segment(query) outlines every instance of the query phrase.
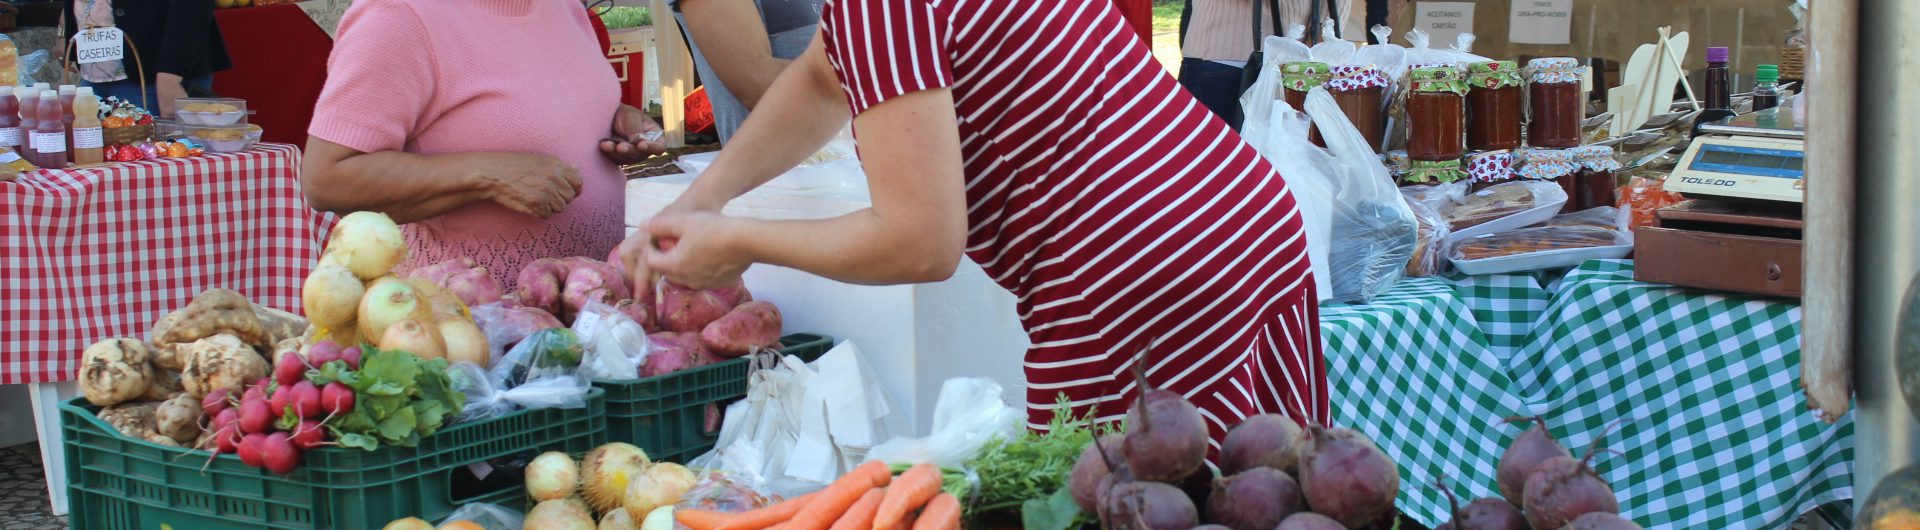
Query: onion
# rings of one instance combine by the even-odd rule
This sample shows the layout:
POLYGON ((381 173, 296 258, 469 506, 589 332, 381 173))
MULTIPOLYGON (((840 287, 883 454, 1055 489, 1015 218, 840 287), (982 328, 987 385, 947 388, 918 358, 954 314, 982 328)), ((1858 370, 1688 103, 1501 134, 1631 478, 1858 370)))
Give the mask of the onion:
POLYGON ((596 530, 596 523, 590 513, 576 505, 563 500, 549 500, 540 502, 527 514, 522 527, 525 530, 596 530))
POLYGON ((446 345, 438 329, 429 325, 418 319, 407 319, 390 326, 379 342, 379 346, 384 349, 408 352, 421 359, 440 359, 446 357, 446 345))
POLYGON ((579 469, 572 457, 560 452, 546 452, 535 458, 524 471, 528 494, 537 501, 564 499, 573 494, 579 486, 579 469))
POLYGON ((631 444, 615 442, 603 445, 589 452, 582 460, 582 486, 584 497, 594 511, 603 513, 624 506, 626 494, 631 480, 644 474, 651 462, 644 451, 631 444))
POLYGON ((611 511, 603 515, 598 525, 598 530, 639 530, 639 525, 630 515, 625 509, 611 511))
POLYGON ((347 215, 338 222, 332 231, 326 252, 335 257, 360 279, 371 280, 386 275, 407 257, 407 249, 402 232, 392 219, 380 212, 359 211, 347 215))
POLYGON ((675 521, 673 516, 674 506, 669 505, 660 507, 647 515, 640 526, 640 530, 671 530, 675 528, 675 521))
POLYGON ((430 307, 407 282, 391 276, 379 278, 370 284, 365 295, 360 302, 358 324, 361 338, 371 342, 376 346, 386 347, 384 341, 388 327, 401 320, 412 319, 428 322, 433 321, 430 307))
POLYGON ((645 473, 632 479, 626 492, 625 507, 629 514, 643 520, 655 509, 662 506, 676 505, 686 493, 692 489, 698 480, 692 472, 683 466, 671 463, 660 463, 649 466, 645 473))
POLYGON ((408 518, 396 520, 383 527, 383 530, 433 530, 434 527, 429 523, 416 517, 408 517, 408 518))
POLYGON ((445 317, 437 323, 438 330, 444 341, 448 362, 466 362, 474 364, 484 369, 488 367, 490 360, 489 340, 473 321, 454 317, 445 317))
POLYGON ((346 268, 330 255, 322 258, 303 283, 302 294, 303 309, 310 323, 325 329, 337 329, 354 323, 358 305, 365 292, 365 285, 346 268))

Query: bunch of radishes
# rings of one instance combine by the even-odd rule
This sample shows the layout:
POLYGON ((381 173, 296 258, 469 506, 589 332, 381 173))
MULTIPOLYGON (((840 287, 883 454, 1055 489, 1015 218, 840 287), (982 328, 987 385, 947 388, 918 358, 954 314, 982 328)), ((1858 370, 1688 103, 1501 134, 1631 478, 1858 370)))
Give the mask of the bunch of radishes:
POLYGON ((1393 522, 1399 480, 1398 467, 1367 438, 1356 431, 1311 426, 1304 430, 1285 416, 1266 414, 1252 416, 1229 431, 1220 451, 1220 469, 1224 475, 1216 479, 1204 465, 1208 446, 1208 429, 1197 408, 1175 392, 1150 389, 1144 392, 1127 415, 1127 433, 1103 436, 1081 453, 1069 481, 1070 492, 1083 510, 1098 515, 1105 528, 1186 530, 1200 524, 1203 504, 1208 527, 1241 530, 1311 530, 1361 528, 1393 522))
POLYGON ((352 412, 356 395, 349 386, 336 381, 321 387, 306 379, 309 361, 315 367, 339 361, 348 369, 357 369, 362 358, 359 347, 342 347, 330 341, 315 343, 305 359, 289 351, 276 366, 273 377, 248 385, 237 399, 225 388, 206 394, 201 403, 205 416, 211 419, 212 438, 210 450, 215 454, 236 453, 244 464, 282 474, 289 473, 299 465, 301 451, 329 444, 329 437, 324 426, 329 419, 352 412))
POLYGON ((1534 424, 1513 441, 1502 455, 1495 472, 1502 498, 1481 498, 1461 507, 1450 489, 1440 485, 1452 502, 1454 519, 1436 530, 1638 530, 1643 527, 1618 515, 1619 505, 1612 489, 1589 465, 1594 455, 1601 451, 1596 442, 1580 460, 1546 431, 1543 420, 1537 417, 1508 420, 1513 422, 1530 421, 1534 424))

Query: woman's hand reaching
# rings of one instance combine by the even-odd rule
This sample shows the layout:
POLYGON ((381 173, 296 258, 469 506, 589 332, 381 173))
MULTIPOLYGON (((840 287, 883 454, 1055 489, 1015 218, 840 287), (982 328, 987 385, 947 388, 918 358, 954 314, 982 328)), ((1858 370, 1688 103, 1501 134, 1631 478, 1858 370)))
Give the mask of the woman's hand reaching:
POLYGON ((651 157, 665 152, 665 146, 658 141, 660 129, 659 125, 637 108, 623 104, 616 112, 611 128, 612 136, 600 142, 600 149, 605 157, 617 164, 629 164, 641 162, 651 157))
POLYGON ((657 275, 677 284, 696 289, 724 287, 737 284, 752 260, 741 253, 732 240, 741 220, 730 218, 710 210, 664 211, 651 219, 622 245, 622 259, 627 270, 632 274, 638 297, 643 283, 650 292, 653 278, 657 275))

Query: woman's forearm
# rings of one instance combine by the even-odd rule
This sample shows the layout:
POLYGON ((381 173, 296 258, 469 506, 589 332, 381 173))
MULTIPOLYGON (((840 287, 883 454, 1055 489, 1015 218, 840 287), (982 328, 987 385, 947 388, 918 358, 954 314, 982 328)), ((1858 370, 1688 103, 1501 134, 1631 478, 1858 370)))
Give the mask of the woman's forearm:
POLYGON ((757 187, 804 161, 837 135, 848 123, 849 113, 818 36, 807 51, 781 74, 760 106, 752 113, 715 161, 689 189, 683 201, 705 208, 717 209, 732 199, 757 187))
POLYGON ((790 61, 774 56, 770 40, 764 29, 760 13, 753 0, 681 0, 681 7, 691 39, 697 44, 722 85, 749 109, 755 108, 790 61))
POLYGON ((429 156, 393 151, 358 153, 337 145, 319 146, 317 141, 310 141, 308 155, 301 179, 310 206, 317 210, 341 213, 356 211, 377 211, 387 214, 400 224, 436 217, 469 203, 488 199, 489 194, 483 180, 471 169, 482 155, 464 154, 429 156))
POLYGON ((923 237, 922 231, 890 222, 871 209, 865 209, 834 218, 817 220, 764 220, 729 218, 728 222, 740 224, 730 232, 737 239, 729 245, 753 261, 801 270, 837 281, 865 285, 879 285, 941 281, 951 276, 956 268, 960 254, 947 247, 942 239, 923 237))

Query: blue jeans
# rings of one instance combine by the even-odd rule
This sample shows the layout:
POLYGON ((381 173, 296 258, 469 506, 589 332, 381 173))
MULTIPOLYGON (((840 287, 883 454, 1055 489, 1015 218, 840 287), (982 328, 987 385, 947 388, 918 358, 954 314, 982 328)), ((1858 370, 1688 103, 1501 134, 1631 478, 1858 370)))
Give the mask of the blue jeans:
POLYGON ((1235 130, 1242 124, 1242 118, 1239 100, 1243 69, 1202 59, 1183 58, 1178 78, 1179 82, 1192 96, 1235 130))
MULTIPOLYGON (((96 95, 102 100, 110 96, 119 98, 137 105, 141 105, 151 112, 157 112, 159 105, 156 88, 152 83, 147 83, 143 100, 139 81, 134 79, 126 80, 95 84, 87 82, 87 86, 93 87, 96 95)), ((189 94, 211 94, 212 78, 210 74, 203 74, 183 80, 189 94)))

